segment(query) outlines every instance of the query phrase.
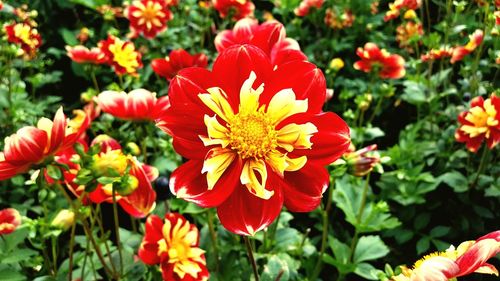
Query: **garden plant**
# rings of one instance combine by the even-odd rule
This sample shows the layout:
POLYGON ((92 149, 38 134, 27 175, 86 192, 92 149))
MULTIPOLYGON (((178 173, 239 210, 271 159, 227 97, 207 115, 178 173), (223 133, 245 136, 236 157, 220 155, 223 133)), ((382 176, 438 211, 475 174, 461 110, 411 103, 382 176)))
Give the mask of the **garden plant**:
POLYGON ((0 0, 0 281, 173 280, 351 281, 364 280, 400 281, 499 280, 500 226, 500 0, 42 0, 0 0))

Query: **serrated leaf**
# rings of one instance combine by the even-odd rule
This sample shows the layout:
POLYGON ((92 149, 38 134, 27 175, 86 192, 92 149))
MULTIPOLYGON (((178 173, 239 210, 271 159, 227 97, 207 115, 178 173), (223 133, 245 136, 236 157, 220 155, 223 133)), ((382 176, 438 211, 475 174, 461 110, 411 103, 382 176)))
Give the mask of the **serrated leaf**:
POLYGON ((464 192, 468 190, 468 181, 466 177, 459 172, 457 171, 452 171, 444 174, 439 177, 439 179, 440 179, 453 189, 456 193, 464 192))
POLYGON ((379 236, 373 235, 368 236, 363 236, 359 239, 354 252, 353 259, 354 262, 359 263, 364 261, 373 260, 383 257, 389 253, 389 249, 381 239, 379 236))

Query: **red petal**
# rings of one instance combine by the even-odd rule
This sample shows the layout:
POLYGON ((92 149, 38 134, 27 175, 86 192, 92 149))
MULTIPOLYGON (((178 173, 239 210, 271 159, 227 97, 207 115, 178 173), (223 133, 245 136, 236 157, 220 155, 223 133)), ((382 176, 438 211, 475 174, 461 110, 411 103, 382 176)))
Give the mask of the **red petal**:
POLYGON ((294 150, 291 154, 292 158, 294 155, 299 156, 303 155, 307 156, 308 161, 312 161, 316 165, 322 166, 330 164, 342 156, 348 149, 351 142, 350 139, 350 130, 347 124, 337 114, 330 112, 313 115, 309 114, 296 114, 285 120, 279 125, 278 129, 283 126, 290 123, 303 124, 307 122, 311 122, 317 127, 318 132, 313 135, 311 139, 312 144, 313 144, 311 149, 294 150))
POLYGON ((43 159, 45 150, 48 143, 48 137, 46 132, 35 127, 27 126, 29 127, 24 127, 18 130, 17 133, 12 135, 5 140, 4 154, 5 160, 14 165, 23 165, 29 163, 36 163, 43 159))
POLYGON ((269 80, 268 78, 272 71, 272 67, 268 56, 261 50, 257 47, 252 45, 236 45, 227 49, 219 55, 213 66, 213 73, 217 80, 216 85, 224 90, 228 97, 228 100, 232 107, 234 112, 238 112, 240 94, 240 90, 243 82, 249 78, 251 71, 255 72, 257 78, 254 84, 255 89, 262 83, 269 80))
POLYGON ((139 183, 139 187, 131 194, 127 196, 122 198, 119 202, 121 206, 126 212, 135 217, 141 218, 147 216, 153 209, 155 205, 156 193, 152 187, 150 182, 146 174, 140 165, 136 164, 131 168, 130 174, 134 176, 138 179, 139 183))
POLYGON ((0 210, 0 226, 3 226, 4 229, 0 231, 0 235, 8 234, 13 232, 21 223, 21 217, 19 213, 16 209, 11 208, 7 208, 7 209, 0 210))
POLYGON ((268 186, 273 188, 265 187, 270 190, 274 190, 274 194, 270 199, 266 200, 257 197, 249 192, 247 188, 241 184, 237 186, 229 198, 217 208, 218 216, 222 224, 227 230, 240 235, 253 235, 258 231, 263 229, 272 223, 279 214, 283 205, 282 182, 280 178, 268 169, 268 186))
POLYGON ((155 215, 150 215, 145 224, 145 235, 138 252, 139 257, 144 263, 150 265, 157 264, 161 261, 158 255, 158 246, 157 242, 163 238, 162 232, 163 222, 159 217, 155 215))
POLYGON ((180 195, 183 199, 194 203, 203 207, 214 207, 219 205, 227 199, 231 194, 236 186, 238 185, 242 167, 241 161, 234 161, 227 169, 218 181, 212 190, 208 190, 206 175, 201 173, 203 165, 203 161, 195 160, 190 160, 175 170, 170 177, 170 186, 172 193, 180 195))
POLYGON ((172 108, 183 107, 187 106, 193 110, 198 110, 204 113, 211 113, 211 111, 201 100, 198 96, 201 93, 206 93, 206 89, 216 86, 219 86, 215 80, 213 74, 209 71, 203 68, 197 67, 189 67, 191 68, 186 68, 180 71, 172 81, 169 87, 169 97, 172 108))
POLYGON ((260 103, 268 104, 272 97, 281 90, 291 88, 294 92, 298 100, 308 99, 308 112, 319 113, 324 103, 326 94, 326 81, 322 72, 314 64, 304 61, 293 61, 279 66, 273 75, 270 81, 266 83, 264 92, 260 99, 260 103))
POLYGON ((66 133, 66 118, 63 112, 63 108, 61 106, 57 111, 54 118, 50 138, 50 146, 48 151, 47 154, 50 154, 55 151, 60 147, 62 146, 65 139, 66 133))
POLYGON ((0 181, 2 181, 10 178, 15 176, 16 175, 24 172, 29 169, 30 164, 25 164, 20 166, 16 165, 14 165, 4 160, 0 160, 0 181))
POLYGON ((254 34, 253 38, 251 40, 251 44, 257 46, 261 49, 267 54, 270 54, 274 46, 280 41, 286 38, 286 32, 284 26, 280 22, 276 21, 267 21, 260 25, 254 34))
POLYGON ((493 239, 483 239, 478 241, 474 244, 461 256, 456 260, 456 264, 460 267, 460 272, 457 277, 469 274, 474 272, 480 267, 486 263, 486 261, 495 256, 500 251, 497 240, 493 239))
POLYGON ((319 167, 308 163, 301 170, 294 172, 285 172, 283 189, 285 206, 291 211, 296 212, 309 212, 317 208, 320 203, 321 203, 322 195, 329 185, 329 175, 327 170, 323 167, 319 167))

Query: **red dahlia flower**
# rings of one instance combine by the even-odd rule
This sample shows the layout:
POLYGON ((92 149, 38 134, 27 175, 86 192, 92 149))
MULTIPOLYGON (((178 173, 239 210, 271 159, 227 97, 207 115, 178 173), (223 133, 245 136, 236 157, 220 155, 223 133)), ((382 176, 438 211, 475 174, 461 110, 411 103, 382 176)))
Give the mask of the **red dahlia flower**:
POLYGON ((145 225, 145 235, 138 252, 139 258, 146 264, 151 265, 160 264, 163 280, 189 281, 208 280, 209 276, 204 255, 205 251, 199 248, 199 234, 198 230, 194 224, 190 224, 183 216, 177 213, 167 213, 163 222, 158 216, 154 215, 149 216, 145 225))
POLYGON ((168 96, 164 96, 156 99, 156 94, 143 89, 137 89, 128 93, 112 91, 105 91, 99 94, 96 99, 98 105, 102 111, 121 119, 137 121, 146 120, 153 121, 160 117, 161 115, 170 105, 168 96))
POLYGON ((299 7, 295 8, 294 11, 295 15, 300 16, 298 17, 303 17, 309 14, 311 8, 315 8, 320 9, 324 2, 324 0, 302 0, 302 1, 299 5, 299 7))
MULTIPOLYGON (((132 216, 140 218, 147 216, 155 207, 156 194, 151 184, 158 176, 158 172, 156 168, 139 162, 136 158, 126 154, 122 151, 121 146, 117 141, 106 135, 99 135, 92 141, 91 145, 100 145, 100 152, 92 157, 93 160, 91 169, 94 174, 100 176, 113 176, 108 173, 110 169, 121 176, 128 174, 129 180, 129 185, 126 190, 120 191, 115 190, 115 200, 126 212, 132 216)), ((81 197, 86 188, 75 183, 76 176, 81 168, 79 164, 75 163, 71 160, 78 156, 73 148, 68 148, 57 155, 55 159, 58 163, 65 164, 71 168, 67 171, 63 171, 64 181, 70 191, 78 197, 81 197)), ((83 198, 85 203, 93 202, 97 204, 104 202, 113 203, 113 184, 98 184, 96 188, 83 198)), ((84 144, 85 149, 88 147, 84 144)))
POLYGON ((97 48, 93 48, 90 50, 86 47, 81 45, 73 46, 66 46, 67 54, 70 59, 77 63, 81 63, 100 64, 107 63, 108 59, 105 54, 101 49, 97 48))
POLYGON ((453 51, 452 56, 450 61, 452 64, 458 61, 460 61, 467 55, 471 53, 482 43, 484 36, 484 34, 482 30, 476 30, 474 33, 469 36, 469 42, 464 46, 459 46, 454 48, 453 51))
POLYGON ((402 9, 414 10, 419 9, 422 4, 422 0, 396 0, 392 3, 389 3, 389 11, 387 11, 384 17, 384 21, 388 21, 397 18, 400 14, 402 9))
POLYGON ((464 142, 469 150, 473 152, 477 152, 482 143, 485 139, 489 149, 491 149, 497 145, 500 141, 500 98, 493 94, 489 98, 485 100, 481 97, 477 97, 472 100, 470 109, 459 114, 458 119, 460 126, 455 133, 455 137, 458 142, 464 142))
POLYGON ((172 81, 170 88, 171 106, 157 125, 173 137, 173 145, 177 152, 190 160, 172 173, 170 184, 171 190, 179 197, 205 207, 216 207, 221 222, 227 229, 237 234, 252 235, 269 225, 279 214, 283 204, 291 211, 306 212, 313 210, 320 204, 322 194, 329 185, 329 174, 324 167, 339 158, 347 149, 350 143, 349 129, 346 123, 334 113, 321 111, 326 95, 325 77, 315 65, 305 61, 293 61, 275 68, 262 50, 252 45, 239 45, 227 49, 218 56, 211 72, 201 68, 189 68, 181 71, 172 81))
POLYGON ((498 276, 498 271, 493 265, 486 263, 489 259, 500 253, 500 231, 495 231, 477 239, 476 241, 467 241, 462 243, 456 248, 452 246, 444 252, 438 252, 428 255, 416 262, 411 270, 403 266, 403 273, 397 276, 394 276, 392 280, 397 281, 418 281, 422 280, 431 281, 447 281, 454 278, 467 275, 476 272, 476 273, 493 274, 498 276))
POLYGON ((150 39, 155 37, 159 33, 163 31, 167 28, 167 22, 173 18, 172 14, 168 9, 166 1, 162 0, 134 0, 132 4, 125 9, 125 15, 130 22, 130 27, 134 36, 131 37, 135 37, 141 32, 145 37, 150 39))
POLYGON ((251 44, 258 47, 266 53, 270 58, 273 65, 277 65, 294 60, 307 60, 307 58, 300 50, 299 44, 293 39, 286 37, 286 31, 283 25, 279 22, 274 20, 265 22, 259 25, 257 20, 246 18, 238 21, 232 30, 225 30, 219 33, 215 39, 215 45, 218 52, 221 52, 233 45, 247 44, 251 44))
POLYGON ((440 49, 432 49, 426 53, 421 55, 421 60, 424 62, 431 60, 431 61, 443 58, 450 57, 451 57, 453 52, 453 48, 446 46, 442 46, 444 47, 440 47, 440 49))
POLYGON ((247 17, 253 16, 254 11, 256 6, 249 0, 211 0, 214 7, 219 13, 219 15, 223 18, 227 17, 228 15, 232 15, 233 19, 238 20, 247 17))
POLYGON ((366 72, 370 72, 373 68, 377 68, 378 74, 381 78, 388 79, 397 79, 402 77, 405 75, 404 60, 402 57, 396 54, 392 54, 388 53, 385 49, 381 49, 375 44, 370 42, 365 44, 364 48, 359 47, 355 53, 362 59, 354 63, 354 68, 366 72))
POLYGON ((180 70, 189 67, 195 66, 199 67, 206 68, 208 63, 208 59, 206 55, 202 53, 192 55, 183 49, 178 49, 170 52, 169 56, 163 59, 153 59, 151 66, 155 73, 164 78, 170 81, 180 70))
POLYGON ((40 46, 42 42, 41 36, 35 28, 26 23, 13 23, 4 27, 7 37, 8 42, 20 45, 23 53, 29 57, 33 57, 40 46))
POLYGON ((142 67, 141 55, 135 48, 134 44, 128 41, 124 41, 110 34, 106 40, 101 40, 98 45, 99 47, 105 54, 108 59, 107 63, 111 65, 114 69, 115 73, 118 75, 128 74, 133 75, 137 75, 137 69, 142 67))
POLYGON ((68 122, 61 107, 56 113, 53 121, 46 118, 41 118, 38 122, 37 127, 27 126, 20 129, 14 134, 5 138, 5 144, 4 151, 0 153, 0 180, 8 179, 18 174, 26 172, 32 165, 41 164, 47 159, 61 151, 70 147, 79 139, 89 125, 90 121, 87 116, 77 122, 68 122))
POLYGON ((9 234, 16 230, 17 228, 21 223, 21 217, 19 213, 16 209, 11 208, 7 208, 7 209, 0 210, 0 236, 3 235, 9 234))

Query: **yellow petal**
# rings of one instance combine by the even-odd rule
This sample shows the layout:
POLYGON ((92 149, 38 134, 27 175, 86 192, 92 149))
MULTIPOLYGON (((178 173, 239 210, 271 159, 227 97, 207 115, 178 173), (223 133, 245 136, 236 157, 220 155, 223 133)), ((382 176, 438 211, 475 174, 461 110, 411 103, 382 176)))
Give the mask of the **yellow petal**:
POLYGON ((264 84, 262 84, 256 89, 252 88, 254 83, 256 79, 256 74, 252 71, 248 79, 244 81, 244 82, 240 90, 240 99, 239 114, 251 113, 256 112, 259 106, 259 98, 264 89, 264 84))
POLYGON ((233 161, 237 155, 231 150, 218 147, 210 150, 204 162, 203 167, 201 173, 207 173, 207 179, 208 189, 211 190, 225 171, 233 161))
POLYGON ((205 115, 204 118, 204 122, 207 128, 208 138, 200 135, 200 138, 203 142, 205 146, 220 144, 224 149, 229 143, 227 136, 229 132, 227 128, 220 124, 215 115, 212 117, 205 115))
POLYGON ((199 94, 198 96, 207 107, 208 107, 221 118, 227 122, 235 115, 230 105, 227 100, 227 96, 223 90, 217 87, 207 89, 208 94, 199 94))
POLYGON ((270 191, 265 188, 267 180, 267 172, 264 160, 256 160, 252 159, 247 161, 244 165, 240 178, 241 183, 245 185, 251 193, 258 197, 266 200, 272 197, 275 191, 270 191), (261 182, 256 174, 257 172, 260 176, 261 182))
POLYGON ((308 100, 296 100, 296 96, 292 89, 284 89, 274 95, 270 102, 268 107, 267 112, 271 117, 276 124, 288 117, 295 114, 300 113, 306 112, 308 108, 308 100))
POLYGON ((279 146, 290 152, 296 149, 309 149, 313 146, 310 140, 314 133, 318 132, 318 131, 315 125, 309 122, 308 123, 299 125, 294 123, 286 125, 277 132, 277 141, 279 146))
POLYGON ((266 155, 266 161, 276 173, 283 177, 283 174, 286 169, 288 165, 286 158, 287 158, 285 155, 275 150, 270 152, 266 155))
POLYGON ((307 157, 305 156, 300 156, 302 157, 292 158, 286 157, 287 166, 286 167, 286 171, 296 171, 301 169, 307 162, 307 157))

